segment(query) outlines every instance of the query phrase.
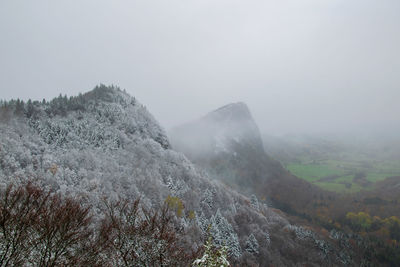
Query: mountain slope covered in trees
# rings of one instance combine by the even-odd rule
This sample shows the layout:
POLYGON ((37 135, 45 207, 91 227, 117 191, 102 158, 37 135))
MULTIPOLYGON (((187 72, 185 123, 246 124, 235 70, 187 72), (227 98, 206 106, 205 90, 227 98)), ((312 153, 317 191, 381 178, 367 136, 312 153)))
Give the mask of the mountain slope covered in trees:
MULTIPOLYGON (((308 229, 290 224, 279 211, 274 210, 258 202, 254 196, 251 200, 210 178, 208 174, 194 166, 183 154, 173 151, 164 131, 144 106, 120 89, 101 85, 86 94, 68 98, 61 96, 50 101, 29 101, 25 103, 19 100, 1 103, 0 118, 0 184, 1 192, 5 192, 10 184, 17 186, 32 183, 44 190, 74 199, 79 199, 81 204, 90 206, 94 219, 92 224, 98 224, 103 217, 104 199, 113 203, 125 199, 134 200, 139 198, 144 208, 159 210, 166 202, 175 213, 175 229, 193 249, 200 248, 210 235, 216 246, 227 245, 230 264, 245 266, 273 266, 358 264, 359 259, 353 252, 331 237, 319 235, 308 229)), ((135 253, 142 251, 139 245, 135 253)))
POLYGON ((265 152, 259 130, 247 106, 243 103, 233 103, 220 108, 195 121, 174 128, 170 133, 170 137, 173 148, 184 153, 193 162, 203 167, 215 177, 238 191, 249 195, 255 194, 264 201, 271 201, 274 206, 285 209, 286 211, 299 212, 310 209, 314 200, 322 195, 330 194, 331 198, 335 195, 323 191, 317 187, 294 176, 284 169, 280 163, 272 158, 265 152))

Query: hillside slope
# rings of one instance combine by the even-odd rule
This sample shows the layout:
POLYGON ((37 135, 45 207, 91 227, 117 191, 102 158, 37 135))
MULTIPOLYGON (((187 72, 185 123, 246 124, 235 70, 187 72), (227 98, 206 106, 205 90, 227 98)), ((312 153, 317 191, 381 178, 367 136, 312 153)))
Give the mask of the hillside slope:
POLYGON ((214 177, 238 191, 248 195, 255 194, 261 199, 271 201, 277 207, 290 211, 301 213, 309 209, 315 199, 326 193, 317 187, 294 176, 284 169, 279 162, 273 159, 265 152, 259 130, 247 106, 243 103, 233 103, 218 109, 195 121, 174 128, 170 133, 170 138, 173 148, 184 153, 193 162, 203 167, 214 177))
MULTIPOLYGON (((178 216, 182 230, 194 246, 200 246, 206 237, 210 225, 215 244, 228 244, 231 263, 243 266, 285 266, 357 264, 358 260, 349 250, 327 237, 322 237, 310 230, 290 224, 281 214, 268 207, 237 193, 218 182, 210 180, 206 173, 196 168, 183 154, 173 151, 163 130, 144 106, 123 91, 113 87, 100 86, 85 94, 69 98, 61 96, 50 101, 24 103, 20 101, 2 102, 0 113, 0 185, 3 190, 8 183, 21 184, 31 181, 41 186, 66 195, 79 195, 94 205, 100 205, 104 196, 113 199, 124 198, 141 199, 144 204, 150 207, 159 207, 169 195, 182 199, 184 206, 183 216, 178 216), (258 245, 250 249, 248 243, 252 234, 258 245)), ((255 143, 254 147, 261 145, 255 143)))

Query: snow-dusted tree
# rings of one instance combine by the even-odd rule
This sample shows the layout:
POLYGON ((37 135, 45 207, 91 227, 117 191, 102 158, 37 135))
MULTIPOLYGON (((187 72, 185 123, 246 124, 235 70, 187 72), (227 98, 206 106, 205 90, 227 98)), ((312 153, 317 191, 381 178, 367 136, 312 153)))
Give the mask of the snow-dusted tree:
POLYGON ((227 259, 227 248, 226 246, 222 246, 218 248, 213 245, 211 235, 208 240, 206 242, 204 246, 205 251, 204 252, 203 256, 200 258, 195 260, 192 265, 194 267, 226 267, 231 265, 227 259))
POLYGON ((203 194, 201 202, 202 206, 209 209, 213 209, 214 205, 214 197, 212 192, 208 189, 206 189, 203 194))
POLYGON ((234 201, 233 201, 231 205, 231 208, 232 214, 236 214, 237 212, 236 205, 234 201))
POLYGON ((270 235, 268 231, 266 231, 265 233, 264 231, 265 241, 267 245, 270 245, 271 239, 270 240, 270 235))
POLYGON ((256 195, 252 194, 250 200, 251 206, 258 211, 260 207, 259 208, 259 203, 256 195))
POLYGON ((196 222, 198 226, 202 232, 203 235, 206 235, 210 225, 209 222, 205 216, 203 212, 202 212, 196 216, 196 222))
POLYGON ((236 234, 231 225, 227 220, 221 213, 219 209, 218 209, 215 215, 211 217, 210 222, 210 233, 213 238, 214 244, 218 246, 222 246, 226 245, 228 248, 228 255, 236 259, 241 256, 241 250, 237 234, 236 234))
POLYGON ((253 234, 249 234, 251 235, 247 238, 245 250, 253 254, 258 254, 259 252, 259 245, 257 240, 253 234))

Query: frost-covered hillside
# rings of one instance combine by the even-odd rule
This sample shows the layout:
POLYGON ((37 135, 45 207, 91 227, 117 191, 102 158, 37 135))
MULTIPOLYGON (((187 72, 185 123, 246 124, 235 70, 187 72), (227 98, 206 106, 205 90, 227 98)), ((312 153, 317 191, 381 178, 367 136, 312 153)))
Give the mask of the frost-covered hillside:
POLYGON ((335 244, 314 234, 301 235, 309 231, 297 226, 290 225, 286 219, 268 207, 259 203, 255 197, 250 200, 215 181, 211 181, 205 172, 196 168, 183 154, 173 151, 163 130, 144 106, 120 89, 101 85, 85 94, 69 98, 61 96, 50 101, 31 101, 27 103, 17 100, 2 103, 0 113, 0 182, 3 189, 8 183, 18 184, 30 181, 57 192, 72 196, 78 195, 95 205, 100 205, 103 196, 114 199, 140 197, 143 203, 150 207, 159 207, 169 195, 180 199, 183 204, 183 212, 178 214, 181 230, 196 248, 203 243, 208 232, 212 234, 215 245, 227 245, 231 262, 243 266, 289 266, 306 264, 317 265, 327 264, 340 265, 344 260, 335 244))
POLYGON ((259 129, 246 104, 240 102, 229 104, 207 114, 201 118, 174 128, 169 133, 173 149, 182 152, 194 163, 205 169, 214 178, 218 179, 241 193, 248 195, 255 194, 261 199, 270 203, 274 206, 288 211, 302 213, 313 208, 314 196, 325 194, 321 189, 291 174, 277 161, 269 156, 264 149, 259 129))

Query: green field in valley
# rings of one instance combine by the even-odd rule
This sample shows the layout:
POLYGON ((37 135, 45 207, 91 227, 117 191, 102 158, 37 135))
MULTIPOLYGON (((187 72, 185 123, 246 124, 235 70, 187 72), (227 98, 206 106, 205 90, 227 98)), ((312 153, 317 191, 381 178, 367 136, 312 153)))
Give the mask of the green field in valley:
POLYGON ((308 135, 295 134, 279 137, 265 136, 264 141, 265 150, 274 158, 280 161, 286 169, 296 176, 316 185, 324 189, 341 193, 351 193, 363 190, 372 190, 377 182, 384 180, 388 177, 400 176, 400 136, 394 135, 370 135, 366 134, 344 135, 334 135, 324 134, 308 135))
POLYGON ((361 190, 371 190, 375 182, 383 180, 388 177, 395 176, 400 176, 400 162, 384 162, 364 161, 360 162, 348 160, 343 161, 333 160, 305 160, 300 163, 293 163, 285 164, 285 166, 290 172, 298 177, 306 180, 324 189, 341 193, 348 193, 357 192, 361 190))

